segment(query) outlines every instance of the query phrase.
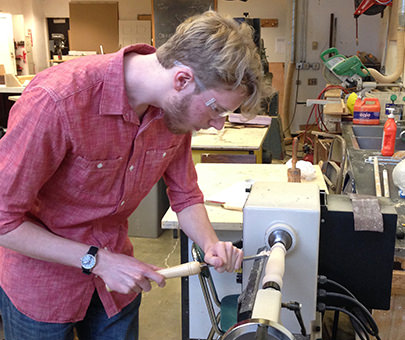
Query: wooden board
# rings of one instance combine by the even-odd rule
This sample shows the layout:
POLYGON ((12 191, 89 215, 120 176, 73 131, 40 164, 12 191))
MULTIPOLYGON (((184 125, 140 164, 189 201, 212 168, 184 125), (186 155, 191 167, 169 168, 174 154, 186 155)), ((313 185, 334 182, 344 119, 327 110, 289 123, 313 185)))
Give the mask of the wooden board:
POLYGON ((104 53, 116 52, 119 48, 118 12, 118 2, 90 2, 69 2, 70 20, 70 29, 69 34, 70 50, 83 51, 96 51, 100 53, 100 45, 102 45, 104 53))
POLYGON ((278 91, 279 103, 279 107, 278 112, 281 117, 283 111, 284 89, 284 62, 270 62, 269 65, 269 72, 271 72, 273 76, 272 81, 272 88, 277 91, 278 91))
POLYGON ((342 90, 338 89, 331 89, 327 91, 326 91, 324 95, 325 98, 341 98, 342 94, 342 90))
POLYGON ((391 295, 391 305, 390 310, 386 311, 378 310, 373 310, 373 317, 377 324, 379 328, 379 335, 381 339, 386 340, 400 340, 405 339, 405 329, 404 325, 405 315, 405 295, 391 295))
POLYGON ((326 104, 325 104, 323 112, 324 114, 333 115, 342 115, 346 113, 345 107, 346 107, 342 99, 341 101, 335 103, 333 102, 329 102, 326 104))
POLYGON ((276 18, 272 19, 260 19, 260 23, 261 27, 278 27, 278 19, 276 18))

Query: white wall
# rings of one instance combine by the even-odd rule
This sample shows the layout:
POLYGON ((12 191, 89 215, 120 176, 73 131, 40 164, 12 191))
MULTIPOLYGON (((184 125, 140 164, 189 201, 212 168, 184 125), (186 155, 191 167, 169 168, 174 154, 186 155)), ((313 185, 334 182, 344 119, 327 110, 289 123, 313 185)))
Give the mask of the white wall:
POLYGON ((27 35, 29 28, 32 33, 32 44, 33 42, 32 50, 34 65, 34 72, 37 73, 49 67, 48 58, 48 46, 47 29, 46 20, 44 12, 43 0, 23 0, 23 10, 25 31, 27 35))
POLYGON ((56 18, 60 18, 69 17, 69 1, 67 0, 42 0, 43 5, 44 9, 44 16, 47 18, 52 18, 52 17, 56 18))

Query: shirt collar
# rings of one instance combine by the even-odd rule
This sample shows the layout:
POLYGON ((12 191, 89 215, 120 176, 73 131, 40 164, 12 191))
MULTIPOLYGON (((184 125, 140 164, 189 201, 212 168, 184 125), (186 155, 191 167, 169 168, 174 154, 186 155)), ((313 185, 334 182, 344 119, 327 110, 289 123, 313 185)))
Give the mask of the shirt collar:
POLYGON ((99 110, 100 115, 122 115, 124 119, 132 123, 140 124, 139 118, 132 109, 129 103, 125 87, 124 74, 124 57, 126 53, 134 52, 140 54, 152 54, 157 50, 153 47, 146 44, 137 44, 128 46, 111 55, 111 58, 108 64, 105 75, 99 110))

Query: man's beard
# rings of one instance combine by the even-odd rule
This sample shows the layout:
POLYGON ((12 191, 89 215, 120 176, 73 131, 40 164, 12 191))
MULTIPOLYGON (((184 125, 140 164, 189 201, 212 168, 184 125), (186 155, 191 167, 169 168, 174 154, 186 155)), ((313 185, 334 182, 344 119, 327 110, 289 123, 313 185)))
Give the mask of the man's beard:
POLYGON ((190 109, 191 98, 193 94, 188 94, 180 100, 176 100, 176 99, 172 97, 168 104, 163 108, 164 114, 164 120, 167 127, 172 133, 177 134, 185 134, 192 131, 187 125, 190 120, 190 109))

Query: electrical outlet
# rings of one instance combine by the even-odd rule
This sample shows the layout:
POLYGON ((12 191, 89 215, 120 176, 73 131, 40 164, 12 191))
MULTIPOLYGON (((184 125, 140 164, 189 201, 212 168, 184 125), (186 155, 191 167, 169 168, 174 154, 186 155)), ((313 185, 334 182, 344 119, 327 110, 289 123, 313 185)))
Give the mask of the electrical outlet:
POLYGON ((303 63, 301 62, 297 63, 296 64, 296 69, 299 70, 303 69, 303 63))
POLYGON ((317 62, 315 63, 310 64, 310 67, 314 70, 319 70, 320 68, 320 63, 317 62))
POLYGON ((317 85, 317 78, 309 78, 308 81, 308 86, 313 86, 317 85))
POLYGON ((303 65, 302 69, 304 70, 308 70, 310 68, 310 64, 308 63, 303 63, 303 65))

